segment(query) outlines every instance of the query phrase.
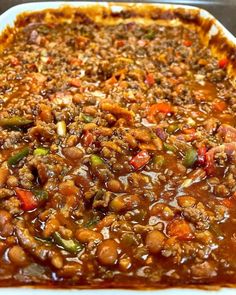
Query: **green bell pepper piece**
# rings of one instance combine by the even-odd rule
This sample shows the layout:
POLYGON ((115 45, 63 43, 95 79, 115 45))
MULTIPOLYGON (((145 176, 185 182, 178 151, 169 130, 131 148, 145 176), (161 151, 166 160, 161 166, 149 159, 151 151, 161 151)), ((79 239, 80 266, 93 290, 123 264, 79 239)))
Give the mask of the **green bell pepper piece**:
POLYGON ((61 235, 57 232, 55 232, 53 236, 56 243, 60 246, 65 250, 69 252, 74 254, 82 250, 82 246, 79 242, 75 241, 72 239, 68 239, 68 240, 61 237, 61 235))
POLYGON ((40 147, 38 148, 36 148, 33 153, 35 156, 43 156, 48 154, 49 153, 49 149, 44 148, 40 147))
POLYGON ((12 117, 4 118, 0 119, 0 126, 5 127, 21 127, 29 124, 33 122, 32 120, 27 119, 23 117, 18 116, 14 116, 12 117))
POLYGON ((90 159, 91 161, 91 165, 92 167, 96 167, 100 165, 104 164, 104 162, 101 157, 97 156, 99 155, 92 154, 90 159))
POLYGON ((183 159, 183 165, 188 168, 192 167, 196 161, 198 155, 196 150, 192 148, 188 149, 183 159))
POLYGON ((10 157, 7 162, 8 162, 8 165, 12 166, 17 164, 21 160, 28 155, 30 151, 29 147, 26 147, 24 148, 15 154, 10 157))

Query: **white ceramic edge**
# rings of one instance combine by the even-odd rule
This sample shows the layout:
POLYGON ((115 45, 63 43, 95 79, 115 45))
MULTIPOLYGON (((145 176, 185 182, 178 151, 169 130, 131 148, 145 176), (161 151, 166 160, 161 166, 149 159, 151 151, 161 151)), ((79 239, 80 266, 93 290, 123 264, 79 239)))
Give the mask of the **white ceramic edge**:
MULTIPOLYGON (((112 294, 117 295, 138 295, 144 293, 148 295, 219 295, 236 295, 236 288, 221 288, 223 289, 209 291, 209 290, 190 289, 174 288, 159 290, 138 290, 116 289, 96 289, 92 290, 60 289, 34 289, 23 287, 14 288, 8 287, 10 288, 0 288, 0 295, 13 295, 11 294, 19 295, 39 295, 43 293, 45 295, 54 295, 57 293, 60 295, 78 295, 104 295, 112 294)), ((17 5, 9 9, 0 16, 0 32, 4 30, 7 25, 13 26, 17 15, 23 12, 34 11, 51 8, 57 8, 63 5, 68 5, 76 7, 97 4, 104 6, 108 6, 108 2, 85 2, 81 1, 73 2, 58 1, 56 2, 49 2, 27 3, 17 5)), ((213 33, 220 29, 226 37, 233 43, 236 45, 236 38, 217 20, 207 11, 193 6, 185 5, 150 3, 152 5, 167 8, 182 8, 196 10, 200 10, 201 17, 215 20, 216 27, 213 31, 213 33)), ((119 3, 114 4, 116 10, 120 9, 119 3)), ((149 3, 136 3, 136 5, 146 5, 149 3)))

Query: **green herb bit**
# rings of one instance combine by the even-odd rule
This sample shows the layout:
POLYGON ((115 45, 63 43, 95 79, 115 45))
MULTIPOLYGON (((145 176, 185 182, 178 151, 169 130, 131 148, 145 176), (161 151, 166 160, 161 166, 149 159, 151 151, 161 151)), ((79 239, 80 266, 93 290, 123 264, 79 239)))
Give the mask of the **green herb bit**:
POLYGON ((36 148, 33 153, 33 155, 38 156, 43 156, 48 154, 49 153, 49 149, 40 147, 41 148, 36 148))
POLYGON ((75 241, 72 239, 68 239, 68 240, 61 237, 61 235, 57 232, 55 232, 53 236, 56 243, 57 244, 63 248, 65 250, 69 252, 74 254, 77 253, 82 250, 83 247, 82 246, 79 242, 75 241))
POLYGON ((47 191, 40 189, 37 189, 33 190, 33 193, 37 200, 37 201, 41 202, 39 201, 44 201, 48 199, 48 195, 47 191))
POLYGON ((19 162, 25 157, 29 154, 30 150, 29 147, 26 147, 24 148, 20 151, 10 157, 7 162, 8 162, 8 165, 12 166, 17 164, 19 162))
POLYGON ((95 216, 93 217, 84 225, 86 228, 90 228, 96 225, 100 220, 99 216, 95 216))

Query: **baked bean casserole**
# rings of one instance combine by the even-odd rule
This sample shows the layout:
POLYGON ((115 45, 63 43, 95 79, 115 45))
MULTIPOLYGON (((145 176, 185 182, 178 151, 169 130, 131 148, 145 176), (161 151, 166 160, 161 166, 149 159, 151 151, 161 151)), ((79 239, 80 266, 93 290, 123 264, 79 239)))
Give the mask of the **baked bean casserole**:
POLYGON ((8 28, 1 40, 0 69, 0 286, 29 285, 72 288, 120 287, 135 288, 156 288, 172 286, 221 285, 236 284, 236 90, 227 71, 232 56, 226 54, 219 57, 215 56, 203 40, 198 21, 198 15, 181 10, 161 10, 155 7, 145 10, 125 9, 120 12, 115 12, 107 8, 65 8, 20 15, 13 28, 8 28))

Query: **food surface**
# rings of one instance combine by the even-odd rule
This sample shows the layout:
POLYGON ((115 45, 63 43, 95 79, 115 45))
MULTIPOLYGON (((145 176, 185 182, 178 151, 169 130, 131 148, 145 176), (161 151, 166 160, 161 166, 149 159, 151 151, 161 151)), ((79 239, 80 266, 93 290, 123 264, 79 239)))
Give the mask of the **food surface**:
POLYGON ((75 11, 73 20, 56 21, 64 14, 62 10, 25 15, 18 20, 10 41, 0 55, 0 286, 29 285, 72 287, 120 287, 135 288, 197 285, 201 284, 214 285, 236 284, 236 91, 227 75, 228 57, 216 58, 204 44, 197 30, 180 24, 173 25, 171 14, 166 12, 161 15, 153 9, 148 23, 135 21, 130 12, 103 14, 104 21, 99 22, 79 10, 75 11), (158 23, 160 17, 166 21, 158 23))

